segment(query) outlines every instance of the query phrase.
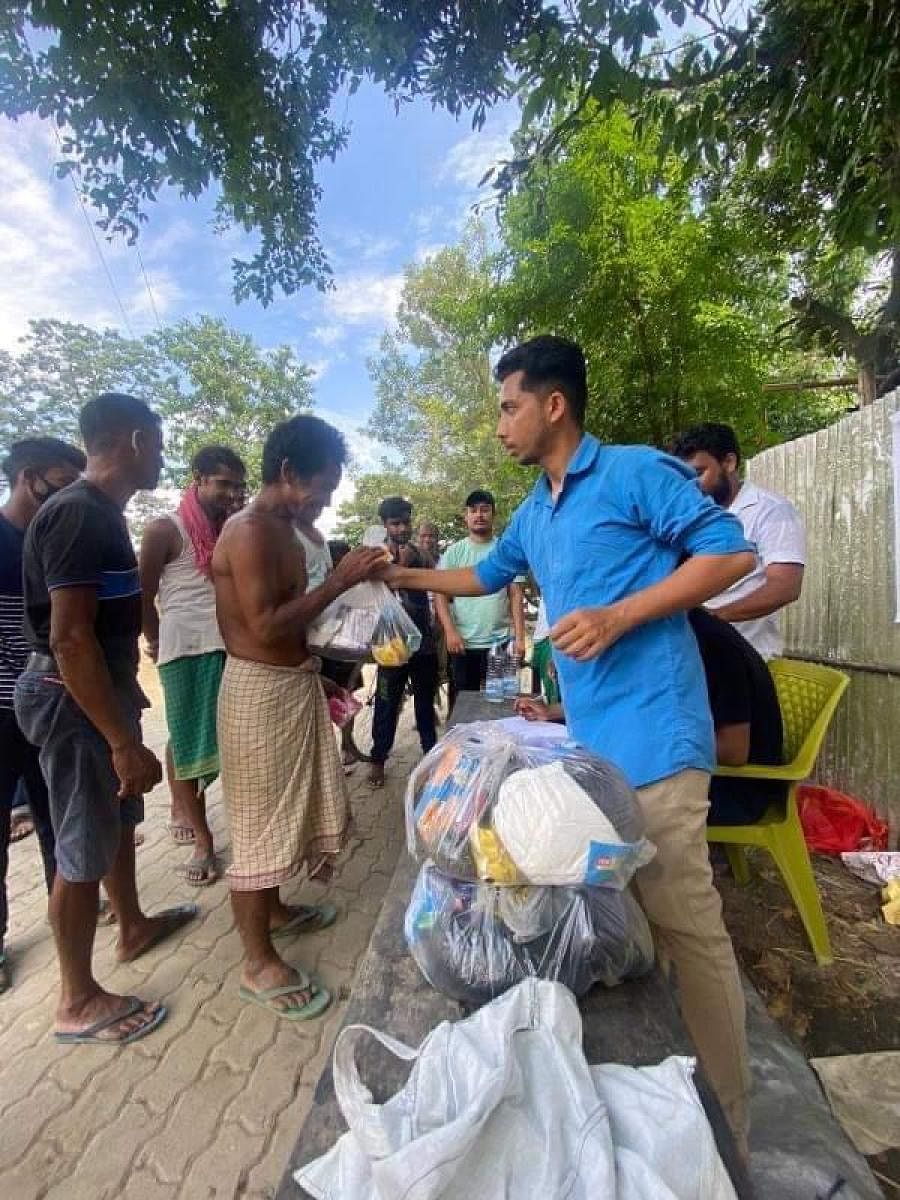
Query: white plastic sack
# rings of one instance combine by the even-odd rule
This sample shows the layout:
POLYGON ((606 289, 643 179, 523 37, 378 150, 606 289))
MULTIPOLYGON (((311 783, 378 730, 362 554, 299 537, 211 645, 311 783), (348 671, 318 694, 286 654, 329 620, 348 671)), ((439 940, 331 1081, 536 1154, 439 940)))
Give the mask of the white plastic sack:
POLYGON ((327 1154, 296 1171, 295 1180, 318 1200, 509 1200, 514 1197, 564 1200, 735 1200, 735 1194, 715 1147, 713 1137, 690 1076, 692 1060, 679 1058, 649 1069, 604 1068, 594 1077, 583 1056, 580 1014, 571 993, 561 985, 529 979, 462 1022, 440 1024, 416 1050, 362 1025, 343 1029, 335 1045, 333 1071, 337 1099, 350 1129, 327 1154), (377 1105, 357 1074, 355 1047, 365 1037, 374 1037, 400 1059, 415 1064, 406 1085, 384 1105, 377 1105))
POLYGON ((866 882, 880 886, 890 883, 893 879, 900 878, 900 851, 856 851, 841 853, 840 857, 844 866, 856 876, 866 882))
POLYGON ((561 762, 556 761, 537 767, 515 771, 502 782, 493 814, 493 826, 503 845, 523 878, 551 886, 575 886, 586 883, 593 885, 625 886, 636 865, 642 865, 652 857, 649 851, 636 853, 633 847, 624 843, 609 819, 565 769, 561 762))

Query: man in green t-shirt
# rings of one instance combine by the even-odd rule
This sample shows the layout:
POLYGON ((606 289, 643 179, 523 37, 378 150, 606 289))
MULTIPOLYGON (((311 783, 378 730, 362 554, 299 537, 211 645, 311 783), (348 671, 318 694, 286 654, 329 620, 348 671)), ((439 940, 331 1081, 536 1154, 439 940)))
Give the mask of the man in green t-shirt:
MULTIPOLYGON (((485 683, 488 651, 493 644, 513 640, 515 653, 521 657, 525 650, 525 635, 523 594, 520 582, 515 582, 499 593, 484 596, 451 599, 435 594, 434 601, 438 619, 444 631, 450 663, 450 707, 458 692, 464 690, 479 691, 485 683)), ((491 552, 496 540, 494 535, 495 501, 490 491, 478 489, 471 492, 465 502, 464 518, 468 536, 450 545, 440 559, 439 569, 455 569, 475 566, 491 552)))

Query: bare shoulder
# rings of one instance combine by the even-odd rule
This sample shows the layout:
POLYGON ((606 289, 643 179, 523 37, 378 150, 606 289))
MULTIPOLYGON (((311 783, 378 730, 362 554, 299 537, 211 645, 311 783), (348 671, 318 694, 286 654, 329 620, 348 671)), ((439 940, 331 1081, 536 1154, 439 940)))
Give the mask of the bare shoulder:
POLYGON ((143 553, 151 552, 162 553, 169 555, 176 554, 180 549, 181 539, 176 526, 171 517, 167 515, 153 519, 147 524, 143 532, 141 542, 141 549, 143 553))
POLYGON ((257 511, 250 507, 231 517, 225 524, 218 538, 213 558, 213 570, 222 570, 238 562, 247 563, 260 560, 270 552, 273 545, 281 541, 283 537, 282 522, 268 513, 257 511))

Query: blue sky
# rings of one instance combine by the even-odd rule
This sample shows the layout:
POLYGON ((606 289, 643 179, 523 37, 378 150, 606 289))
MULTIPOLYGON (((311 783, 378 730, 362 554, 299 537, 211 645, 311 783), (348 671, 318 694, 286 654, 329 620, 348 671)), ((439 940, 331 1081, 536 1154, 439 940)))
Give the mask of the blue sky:
MULTIPOLYGON (((477 179, 504 153, 517 116, 511 106, 493 111, 484 129, 474 133, 468 120, 458 121, 420 101, 404 107, 398 115, 380 90, 367 85, 345 104, 352 131, 348 148, 319 171, 324 192, 319 214, 322 236, 334 270, 334 290, 323 294, 310 288, 265 308, 253 300, 235 306, 231 294, 230 259, 245 248, 243 234, 215 235, 211 227, 212 197, 194 203, 167 194, 152 208, 138 245, 162 322, 204 313, 222 317, 266 346, 288 343, 314 368, 317 409, 350 433, 358 465, 374 465, 378 449, 355 432, 366 421, 373 399, 365 362, 394 320, 405 266, 456 240, 477 195, 477 179)), ((59 151, 51 127, 34 119, 15 124, 0 120, 0 294, 0 347, 13 351, 30 318, 55 317, 138 334, 153 330, 155 317, 136 251, 121 241, 110 243, 97 233, 116 291, 108 281, 71 183, 52 174, 59 151)))

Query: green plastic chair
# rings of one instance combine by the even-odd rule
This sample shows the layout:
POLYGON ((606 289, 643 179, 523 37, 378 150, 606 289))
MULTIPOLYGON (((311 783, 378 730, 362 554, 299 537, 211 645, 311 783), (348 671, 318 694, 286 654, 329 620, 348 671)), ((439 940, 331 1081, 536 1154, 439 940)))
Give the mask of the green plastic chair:
POLYGON ((773 856, 797 908, 819 966, 833 962, 830 939, 797 808, 796 793, 798 785, 812 774, 818 753, 842 695, 849 684, 849 677, 836 669, 796 660, 776 659, 769 663, 781 708, 784 730, 784 752, 788 761, 784 766, 756 765, 716 768, 716 776, 781 781, 790 784, 786 801, 773 803, 757 823, 739 826, 708 826, 707 842, 724 844, 735 881, 742 886, 749 883, 750 875, 745 846, 760 846, 773 856))

